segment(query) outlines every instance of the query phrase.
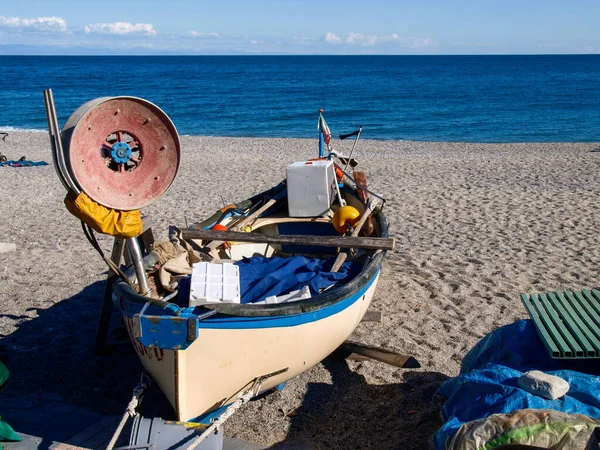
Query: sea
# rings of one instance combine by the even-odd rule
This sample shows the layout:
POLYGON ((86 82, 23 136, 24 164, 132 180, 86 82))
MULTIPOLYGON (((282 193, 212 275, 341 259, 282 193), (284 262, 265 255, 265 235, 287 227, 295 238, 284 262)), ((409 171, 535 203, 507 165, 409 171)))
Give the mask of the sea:
POLYGON ((109 96, 135 96, 154 102, 169 115, 181 135, 260 137, 317 137, 318 108, 322 110, 333 135, 352 132, 363 125, 362 138, 389 140, 482 142, 600 142, 600 55, 492 55, 486 56, 0 56, 0 130, 47 130, 42 89, 52 88, 60 127, 78 106, 93 98, 109 96))

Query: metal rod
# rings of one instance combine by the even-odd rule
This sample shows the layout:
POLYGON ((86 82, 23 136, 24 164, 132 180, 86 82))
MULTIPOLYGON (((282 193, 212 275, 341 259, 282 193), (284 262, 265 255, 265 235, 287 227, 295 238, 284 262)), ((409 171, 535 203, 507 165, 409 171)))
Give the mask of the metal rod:
POLYGON ((126 241, 127 245, 135 270, 136 276, 138 281, 139 293, 142 295, 147 295, 150 291, 147 275, 143 265, 142 256, 140 247, 139 243, 136 238, 128 238, 126 241))
POLYGON ((75 194, 79 194, 80 190, 78 186, 72 178, 66 162, 64 150, 62 145, 62 141, 55 108, 54 103, 52 91, 53 90, 49 89, 48 94, 52 106, 51 113, 55 131, 55 137, 58 159, 59 165, 67 183, 75 194))
POLYGON ((50 139, 52 154, 53 164, 56 172, 59 178, 65 189, 69 190, 69 187, 62 173, 58 164, 58 157, 56 145, 56 131, 54 128, 54 122, 52 118, 52 114, 51 109, 54 107, 50 100, 49 93, 50 90, 43 90, 44 98, 45 108, 48 125, 48 130, 50 139))
MULTIPOLYGON (((109 269, 99 318, 97 328, 94 346, 94 352, 97 356, 103 354, 106 347, 112 309, 112 288, 114 284, 118 279, 118 274, 109 269)), ((124 245, 124 240, 116 237, 112 247, 111 259, 116 266, 119 267, 122 257, 124 245)))
POLYGON ((47 104, 47 115, 49 123, 49 127, 52 131, 50 136, 53 136, 54 150, 59 171, 59 175, 64 181, 68 190, 72 190, 75 194, 79 194, 80 190, 71 177, 69 170, 68 170, 62 145, 53 97, 51 88, 44 91, 47 104))
POLYGON ((360 126, 359 129, 357 136, 355 140, 347 162, 344 168, 344 172, 346 171, 349 164, 351 160, 352 156, 354 150, 363 128, 364 127, 360 126))

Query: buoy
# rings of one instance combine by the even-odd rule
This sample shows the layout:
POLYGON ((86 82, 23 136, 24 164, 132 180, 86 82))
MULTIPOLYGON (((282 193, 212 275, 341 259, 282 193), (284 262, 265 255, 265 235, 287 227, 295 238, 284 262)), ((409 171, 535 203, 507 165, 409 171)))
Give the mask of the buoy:
MULTIPOLYGON (((228 229, 226 226, 219 223, 217 223, 211 227, 212 230, 221 231, 227 231, 228 229)), ((224 249, 228 249, 231 248, 232 243, 228 241, 226 241, 225 243, 224 241, 223 247, 224 249)))
POLYGON ((333 225, 337 232, 341 234, 345 233, 348 227, 356 225, 360 218, 360 214, 358 210, 351 206, 343 206, 338 209, 334 214, 333 219, 333 225))

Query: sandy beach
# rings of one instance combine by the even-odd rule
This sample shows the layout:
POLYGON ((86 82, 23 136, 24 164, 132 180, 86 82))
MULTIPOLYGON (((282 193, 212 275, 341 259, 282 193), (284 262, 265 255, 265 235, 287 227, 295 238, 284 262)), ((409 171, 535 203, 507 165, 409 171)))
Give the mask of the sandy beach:
MULTIPOLYGON (((417 357, 422 369, 401 370, 375 362, 351 362, 330 358, 287 383, 284 390, 248 404, 226 424, 225 434, 270 446, 280 443, 308 444, 321 449, 376 448, 428 449, 431 436, 441 425, 440 408, 443 402, 434 395, 440 384, 459 373, 461 359, 480 338, 500 326, 528 317, 519 297, 520 292, 597 287, 600 262, 600 160, 599 145, 566 143, 480 144, 360 140, 355 153, 372 189, 387 198, 386 211, 397 248, 388 254, 371 308, 384 314, 381 323, 361 323, 351 338, 367 344, 385 347, 417 357)), ((54 392, 76 405, 107 414, 122 415, 142 369, 128 343, 109 356, 97 357, 91 353, 107 267, 85 239, 79 221, 69 214, 63 204, 65 191, 53 169, 47 133, 12 132, 0 142, 0 152, 8 157, 47 161, 49 166, 18 168, 0 167, 0 243, 16 243, 16 251, 0 253, 0 355, 11 371, 11 380, 1 396, 15 396, 24 392, 54 392)), ((226 203, 241 200, 282 180, 287 164, 316 156, 317 139, 216 138, 182 136, 182 164, 176 182, 165 196, 145 210, 157 238, 165 237, 168 225, 183 225, 205 218, 226 203)), ((97 236, 106 252, 113 246, 111 237, 97 236)), ((352 142, 335 143, 336 150, 348 153, 352 142)), ((147 412, 159 406, 145 405, 147 412)))

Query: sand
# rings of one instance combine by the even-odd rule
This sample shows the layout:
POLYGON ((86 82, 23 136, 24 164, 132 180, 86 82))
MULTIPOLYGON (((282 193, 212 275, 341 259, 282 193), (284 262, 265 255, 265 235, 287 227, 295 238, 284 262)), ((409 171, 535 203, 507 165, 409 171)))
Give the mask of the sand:
MULTIPOLYGON (((375 362, 349 362, 331 357, 288 383, 284 390, 248 404, 226 425, 226 434, 268 445, 305 443, 317 448, 428 448, 432 433, 441 426, 440 409, 443 401, 434 395, 440 384, 459 373, 461 359, 480 338, 500 326, 528 316, 519 299, 520 292, 597 287, 600 262, 600 153, 594 153, 599 144, 472 144, 362 140, 355 151, 372 189, 388 199, 386 211, 397 246, 387 257, 371 309, 383 312, 382 323, 361 323, 351 339, 416 356, 423 368, 405 371, 375 362)), ((10 132, 5 141, 0 141, 0 152, 12 159, 23 156, 51 163, 45 167, 0 168, 0 243, 16 243, 16 251, 0 252, 1 355, 11 370, 11 381, 2 396, 15 396, 25 392, 55 392, 71 403, 108 414, 122 414, 141 369, 129 345, 121 345, 111 356, 95 357, 91 352, 106 272, 104 264, 84 238, 78 221, 68 214, 62 203, 65 192, 53 169, 47 133, 10 132)), ((157 237, 163 236, 169 224, 183 225, 210 215, 225 202, 240 200, 281 180, 287 163, 315 156, 316 140, 290 139, 183 137, 182 165, 176 183, 162 199, 145 209, 157 237)), ((99 236, 102 247, 109 252, 113 239, 99 236)), ((337 149, 348 153, 351 143, 342 142, 337 149)))

